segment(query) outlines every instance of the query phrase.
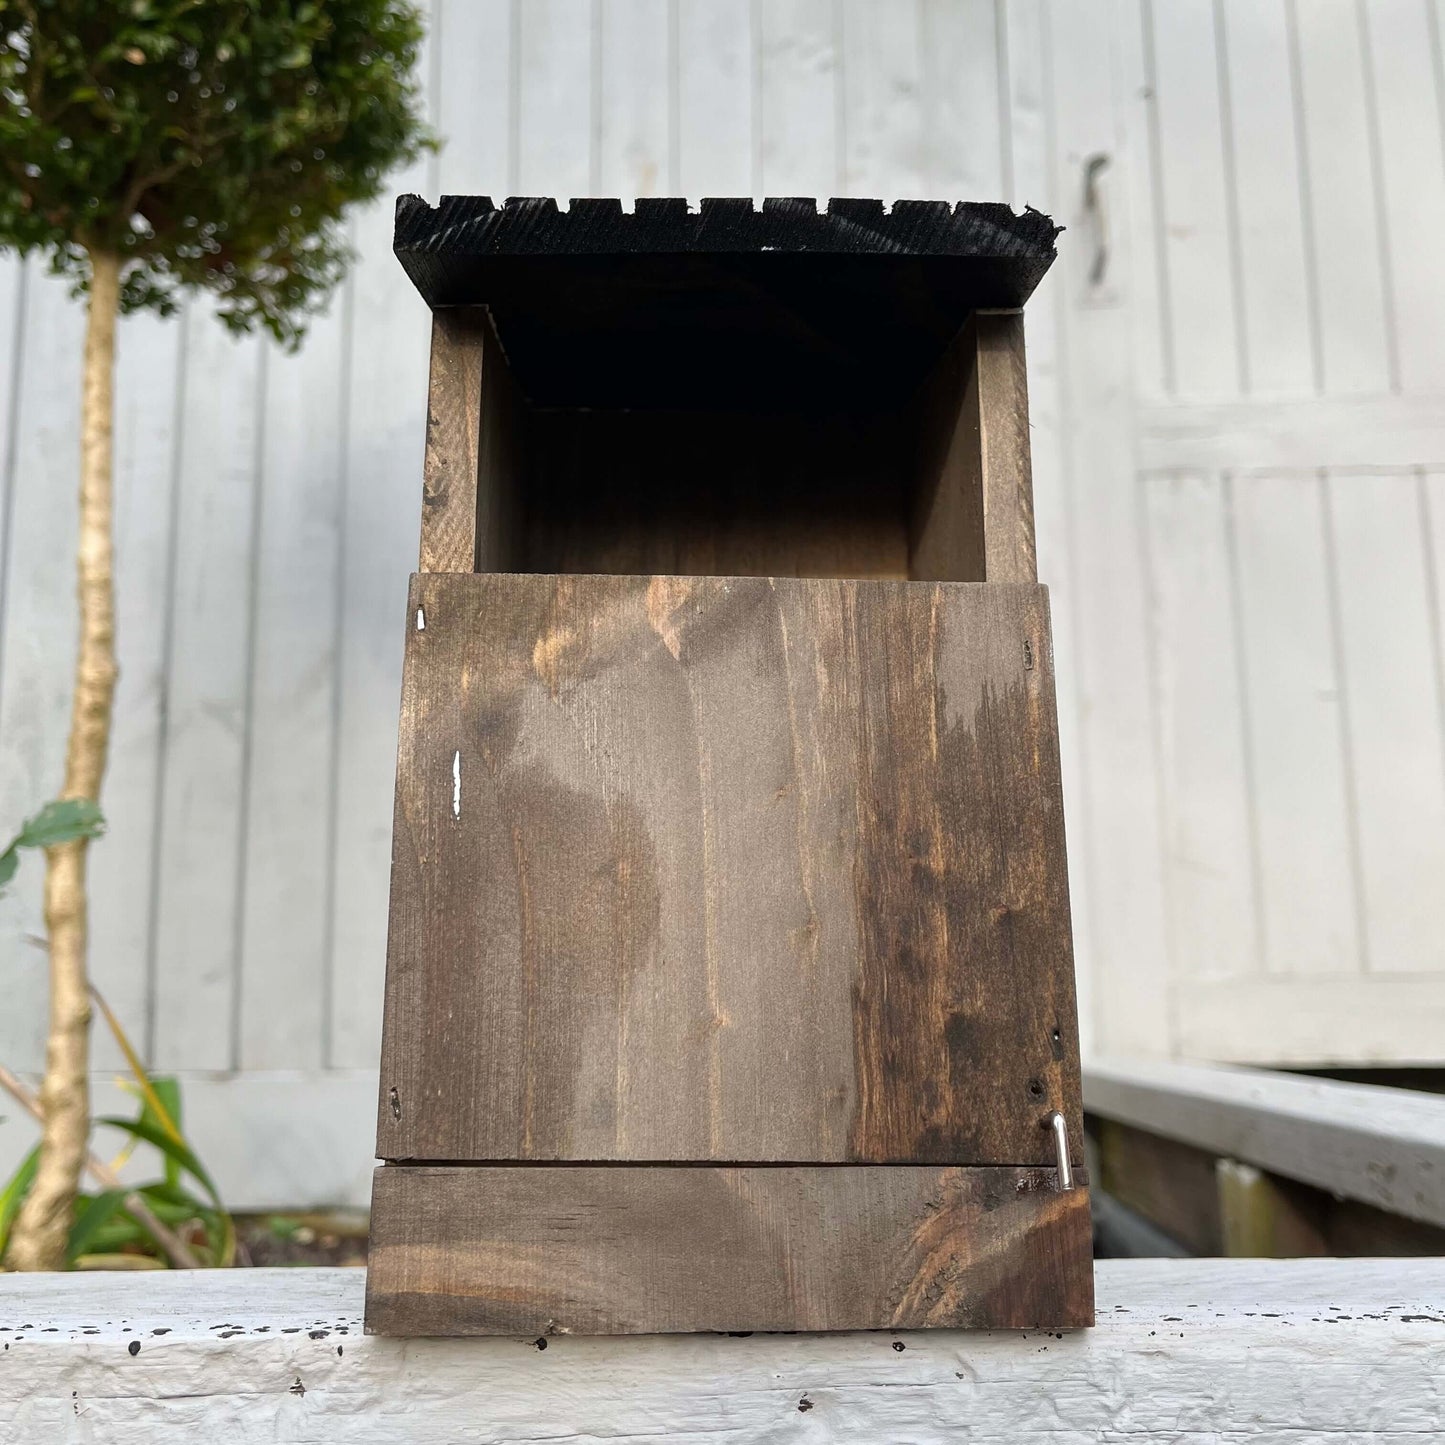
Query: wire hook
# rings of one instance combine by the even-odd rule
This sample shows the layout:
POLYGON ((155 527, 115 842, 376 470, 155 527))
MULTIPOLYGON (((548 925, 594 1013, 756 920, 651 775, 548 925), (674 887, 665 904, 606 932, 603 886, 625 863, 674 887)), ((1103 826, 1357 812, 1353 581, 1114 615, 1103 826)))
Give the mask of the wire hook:
POLYGON ((1069 1158, 1067 1127, 1063 1114, 1057 1111, 1050 1114, 1045 1121, 1045 1127, 1052 1131, 1055 1147, 1058 1177, 1058 1187, 1061 1192, 1071 1190, 1073 1186, 1073 1174, 1069 1158))

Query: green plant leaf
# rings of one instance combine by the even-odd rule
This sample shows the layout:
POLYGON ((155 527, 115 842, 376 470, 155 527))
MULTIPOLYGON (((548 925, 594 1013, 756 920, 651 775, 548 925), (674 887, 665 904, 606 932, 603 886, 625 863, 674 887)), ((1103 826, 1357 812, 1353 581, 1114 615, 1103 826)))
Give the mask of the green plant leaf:
POLYGON ((204 1223, 218 1213, 212 1204, 181 1187, 172 1186, 163 1182, 143 1187, 139 1192, 162 1222, 175 1227, 199 1219, 204 1223))
POLYGON ((153 1079, 144 1066, 136 1050, 104 996, 92 983, 89 991, 111 1031, 131 1070, 135 1089, 142 1097, 141 1118, 159 1128, 178 1144, 186 1143, 179 1126, 180 1108, 179 1084, 172 1078, 158 1077, 153 1079))
MULTIPOLYGON (((179 1082, 171 1076, 145 1076, 150 1091, 142 1095, 141 1119, 185 1143, 180 1127, 181 1107, 179 1082)), ((180 1167, 177 1159, 167 1156, 164 1163, 167 1184, 180 1185, 180 1167)))
POLYGON ((228 1268, 235 1265, 237 1250, 237 1240, 234 1223, 230 1213, 222 1209, 217 1209, 213 1221, 215 1240, 213 1251, 213 1260, 216 1267, 228 1268))
POLYGON ((82 838, 94 838, 104 832, 105 822, 98 804, 88 798, 51 800, 36 815, 26 821, 10 846, 15 847, 48 848, 82 838))
MULTIPOLYGON (((173 1077, 161 1076, 152 1077, 145 1068, 136 1050, 104 996, 92 983, 89 990, 130 1067, 134 1082, 133 1086, 142 1098, 140 1120, 159 1129, 176 1143, 185 1147, 186 1141, 180 1127, 181 1108, 179 1083, 173 1077)), ((178 1183, 180 1170, 177 1161, 169 1156, 164 1156, 164 1166, 168 1183, 178 1183)))
POLYGON ((94 1121, 98 1124, 116 1128, 154 1146, 164 1158, 172 1160, 202 1184, 219 1208, 220 1202, 214 1183, 189 1146, 173 1137, 160 1126, 144 1118, 127 1119, 116 1116, 103 1116, 94 1121))
POLYGON ((194 1214, 209 1210, 214 1212, 215 1205, 208 1199, 202 1198, 181 1185, 159 1181, 143 1186, 138 1192, 157 1209, 158 1215, 163 1210, 187 1210, 194 1214))
POLYGON ((199 1222, 206 1233, 206 1247, 211 1255, 211 1263, 221 1268, 234 1263, 235 1245, 234 1227, 229 1216, 180 1186, 160 1182, 143 1187, 140 1191, 158 1218, 170 1227, 181 1230, 187 1225, 199 1222))
POLYGON ((128 1190, 115 1189, 106 1191, 84 1200, 71 1229, 67 1247, 67 1258, 72 1264, 78 1255, 95 1252, 93 1248, 98 1232, 120 1212, 128 1190))
POLYGON ((98 805, 90 799, 58 799, 48 803, 35 815, 26 821, 0 854, 0 888, 12 881, 19 865, 19 850, 23 848, 47 848, 82 838, 94 838, 104 832, 105 822, 98 805))
POLYGON ((184 1205, 150 1199, 146 1199, 150 1209, 160 1223, 172 1228, 185 1225, 198 1217, 200 1209, 197 1205, 188 1203, 184 1205))
MULTIPOLYGON (((182 1122, 182 1104, 180 1082, 172 1075, 149 1075, 149 1081, 167 1118, 152 1120, 163 1127, 167 1124, 183 1137, 182 1122)), ((145 1112, 147 1117, 154 1112, 152 1102, 147 1099, 145 1112)))
POLYGON ((86 1253, 91 1255, 116 1253, 137 1247, 154 1250, 159 1258, 165 1259, 164 1252, 149 1232, 129 1214, 118 1213, 96 1227, 86 1253))
MULTIPOLYGON (((152 1145, 167 1159, 172 1160, 201 1184, 212 1201, 215 1216, 213 1233, 216 1239, 213 1249, 214 1263, 219 1267, 228 1267, 234 1263, 236 1248, 234 1224, 220 1197, 213 1180, 188 1145, 173 1138, 163 1129, 143 1118, 134 1120, 108 1115, 95 1121, 121 1130, 152 1145)), ((184 1190, 167 1180, 165 1188, 178 1190, 184 1198, 184 1190)))
POLYGON ((39 1162, 40 1148, 38 1143, 27 1155, 0 1193, 0 1261, 8 1245, 8 1236, 15 1217, 32 1183, 39 1162))

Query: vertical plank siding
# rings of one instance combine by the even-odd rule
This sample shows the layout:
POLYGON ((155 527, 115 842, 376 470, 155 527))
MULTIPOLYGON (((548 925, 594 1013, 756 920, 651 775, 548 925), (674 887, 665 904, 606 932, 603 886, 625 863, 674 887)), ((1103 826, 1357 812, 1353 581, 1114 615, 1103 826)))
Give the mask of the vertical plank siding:
POLYGON ((433 17, 433 43, 436 49, 434 119, 443 144, 435 163, 439 193, 511 195, 516 189, 514 140, 517 128, 513 121, 519 95, 512 81, 517 55, 520 5, 513 0, 453 0, 433 17))
POLYGON ((1364 926, 1361 967, 1370 972, 1441 971, 1445 941, 1445 910, 1440 883, 1445 876, 1445 764, 1442 758, 1426 548, 1413 475, 1330 476, 1327 483, 1339 594, 1338 619, 1344 698, 1351 741, 1364 926))
POLYGON ((1359 905, 1337 660, 1333 644, 1322 479, 1306 473, 1232 478, 1234 566, 1232 612, 1237 622, 1246 710, 1245 743, 1249 759, 1256 851, 1254 884, 1264 971, 1283 975, 1350 972, 1359 952, 1359 905))
POLYGON ((670 181, 673 113, 670 102, 675 40, 669 21, 669 0, 603 0, 593 41, 596 54, 594 73, 596 84, 594 138, 596 173, 592 183, 593 193, 606 196, 649 197, 673 193, 670 181))
POLYGON ((846 89, 840 43, 843 37, 843 11, 835 0, 773 0, 755 4, 754 115, 757 196, 819 196, 840 190, 845 183, 846 130, 843 101, 846 89))
POLYGON ((1234 393, 1239 385, 1237 330, 1239 316, 1231 241, 1227 132, 1223 117, 1217 18, 1212 0, 1170 0, 1153 6, 1149 36, 1152 63, 1160 179, 1156 202, 1162 253, 1161 275, 1167 292, 1171 381, 1176 392, 1202 396, 1234 393))
MULTIPOLYGON (((1165 1037, 1139 1007, 1096 1020, 1113 1047, 1282 1063, 1435 1059, 1405 1015, 1411 979, 1445 979, 1445 818, 1441 798, 1445 726, 1434 480, 1445 453, 1445 428, 1422 432, 1416 466, 1333 452, 1339 443, 1305 428, 1280 430, 1271 403, 1300 396, 1353 407, 1362 434, 1396 397, 1440 396, 1442 289, 1429 238, 1444 225, 1440 14, 1427 4, 1284 0, 1185 5, 1142 0, 1119 11, 1125 124, 1151 156, 1147 173, 1134 169, 1136 242, 1157 264, 1133 268, 1135 388, 1149 426, 1227 402, 1223 451, 1239 464, 1201 472, 1168 469, 1168 444, 1156 446, 1137 484, 1146 523, 1152 704, 1157 738, 1164 894, 1170 919, 1165 1037)), ((1125 881, 1096 853, 1091 909, 1109 908, 1125 881)), ((1095 965, 1104 979, 1117 969, 1120 991, 1147 968, 1139 956, 1095 965)), ((1086 768, 1090 787, 1110 785, 1106 769, 1086 768)))
MULTIPOLYGON (((61 785, 71 673, 77 638, 74 572, 79 453, 77 418, 84 316, 68 299, 66 284, 32 266, 27 277, 24 351, 19 363, 12 438, 3 624, 0 640, 0 816, 8 833, 61 785)), ((14 1067, 36 1069, 43 1063, 47 992, 40 866, 27 858, 0 903, 0 943, 4 959, 5 1005, 0 1010, 0 1055, 14 1067)))
POLYGON ((563 199, 597 193, 600 150, 596 143, 594 120, 594 59, 601 59, 600 37, 593 28, 596 7, 573 0, 528 0, 513 7, 520 66, 511 81, 517 88, 514 142, 519 160, 514 184, 519 195, 552 195, 563 199))
POLYGON ((1407 0, 1375 0, 1361 9, 1365 24, 1361 46, 1368 63, 1367 78, 1375 104, 1374 157, 1378 169, 1382 227, 1393 300, 1392 312, 1399 388, 1406 391, 1445 390, 1445 349, 1439 342, 1445 331, 1445 288, 1439 275, 1438 248, 1431 240, 1445 233, 1445 148, 1440 118, 1438 30, 1432 26, 1428 6, 1407 0))
MULTIPOLYGON (((1151 699, 1142 520, 1132 476, 1136 362, 1131 318, 1137 276, 1155 274, 1131 179, 1147 173, 1145 137, 1122 123, 1118 101, 1128 55, 1138 55, 1140 11, 1100 1, 1052 0, 1043 14, 1043 63, 1052 121, 1048 129, 1054 214, 1080 240, 1065 247, 1040 290, 1055 297, 1062 471, 1052 486, 1040 473, 1036 495, 1041 534, 1050 508, 1063 504, 1070 519, 1068 587, 1058 611, 1071 611, 1074 686, 1072 727, 1061 718, 1064 739, 1076 729, 1080 772, 1065 783, 1074 892, 1084 897, 1089 932, 1076 941, 1080 970, 1092 983, 1093 1046, 1104 1046, 1124 1028, 1151 1052, 1168 1047, 1168 974, 1160 966, 1108 967, 1104 960, 1167 959, 1156 749, 1151 699)), ((1129 80, 1128 93, 1140 94, 1143 81, 1129 80)))
MULTIPOLYGON (((344 484, 340 546, 338 651, 334 711, 336 757, 331 805, 329 947, 321 962, 327 976, 324 1063, 331 1068, 374 1068, 379 1047, 391 808, 406 580, 416 561, 420 523, 430 316, 390 253, 392 208, 382 202, 357 216, 354 242, 360 257, 349 278, 344 484)), ((439 112, 439 67, 446 44, 447 7, 441 7, 418 66, 433 123, 439 112)), ((434 190, 439 157, 422 157, 392 180, 396 191, 434 190)))
POLYGON ((1311 305, 1309 259, 1306 248, 1298 118, 1291 86, 1291 33, 1285 0, 1224 0, 1216 37, 1226 153, 1230 160, 1237 314, 1242 330, 1240 341, 1241 386, 1247 394, 1265 397, 1307 395, 1315 388, 1315 328, 1311 305))
MULTIPOLYGON (((1445 218, 1439 8, 1408 0, 907 0, 434 0, 424 88, 445 147, 390 182, 389 190, 576 195, 740 194, 1007 197, 1051 212, 1070 228, 1027 317, 1040 576, 1052 589, 1085 1046, 1176 1049, 1180 984, 1445 972, 1445 615, 1445 434, 1428 437, 1414 466, 1342 467, 1305 435, 1291 464, 1264 474, 1249 465, 1250 428, 1269 429, 1271 399, 1439 395, 1445 375, 1437 243, 1445 218), (1216 472, 1135 466, 1139 426, 1205 404, 1239 404, 1238 466, 1216 472)), ((236 1078, 348 1078, 377 1064, 403 609, 419 519, 429 318, 391 255, 387 199, 355 218, 358 264, 297 358, 223 334, 199 302, 174 322, 129 318, 120 329, 117 436, 120 692, 107 802, 112 837, 94 854, 95 975, 158 1067, 236 1078)), ((37 268, 0 257, 0 833, 56 791, 74 640, 72 555, 81 308, 37 268)), ((42 1065, 45 991, 37 860, 28 858, 0 906, 0 1060, 29 1072, 42 1065)), ((1338 1019, 1329 1050, 1348 1049, 1349 1018, 1338 1019)), ((0 1165, 26 1141, 5 1125, 0 1165)))
POLYGON ((234 1067, 241 871, 246 828, 245 797, 252 741, 248 733, 251 647, 260 493, 256 480, 262 422, 260 407, 265 352, 258 338, 233 338, 216 320, 209 302, 197 301, 183 317, 185 358, 177 417, 175 536, 164 700, 167 734, 162 758, 154 864, 155 916, 151 1042, 153 1063, 163 1069, 234 1067))
POLYGON ((1392 333, 1394 322, 1381 243, 1382 233, 1374 136, 1374 93, 1365 70, 1361 31, 1356 19, 1365 9, 1353 0, 1290 0, 1302 123, 1306 202, 1321 350, 1319 389, 1328 394, 1370 393, 1394 388, 1397 378, 1392 333))
MULTIPOLYGON (((922 0, 918 30, 922 79, 922 117, 912 121, 921 137, 922 180, 928 197, 1006 196, 1009 188, 1008 169, 1012 128, 1001 92, 1000 61, 1004 58, 1003 34, 1013 17, 991 0, 922 0)), ((866 194, 901 195, 900 180, 883 173, 866 194)), ((845 54, 846 64, 853 67, 855 50, 850 44, 845 54)), ((892 10, 874 5, 872 9, 883 12, 894 23, 892 10)))
POLYGON ((1254 973, 1259 965, 1254 892, 1254 843, 1243 720, 1238 630, 1234 625, 1227 486, 1219 477, 1185 474, 1148 479, 1145 484, 1146 527, 1155 647, 1152 670, 1173 725, 1160 736, 1172 962, 1190 977, 1215 978, 1254 973))
POLYGON ((343 291, 314 323, 303 351, 291 356, 268 350, 262 380, 256 517, 247 688, 248 748, 244 798, 245 824, 238 886, 241 892, 233 1036, 237 1069, 320 1067, 327 979, 315 962, 323 955, 328 931, 329 816, 335 740, 332 728, 344 468, 346 296, 343 291))
POLYGON ((676 62, 673 70, 671 106, 676 153, 671 159, 678 191, 690 197, 756 195, 758 182, 754 115, 755 63, 753 8, 749 0, 677 0, 676 13, 676 62))
MULTIPOLYGON (((92 952, 93 979, 120 1018, 128 1021, 138 1046, 147 1047, 151 1021, 152 908, 167 697, 170 600, 175 559, 178 435, 173 423, 185 357, 185 329, 179 322, 147 315, 128 319, 124 338, 128 360, 116 377, 115 478, 115 540, 118 622, 117 650, 125 702, 116 708, 105 797, 109 833, 105 845, 90 852, 89 873, 92 904, 97 920, 105 920, 104 944, 92 952)), ((97 1067, 123 1068, 123 1058, 107 1029, 93 1034, 97 1067)))

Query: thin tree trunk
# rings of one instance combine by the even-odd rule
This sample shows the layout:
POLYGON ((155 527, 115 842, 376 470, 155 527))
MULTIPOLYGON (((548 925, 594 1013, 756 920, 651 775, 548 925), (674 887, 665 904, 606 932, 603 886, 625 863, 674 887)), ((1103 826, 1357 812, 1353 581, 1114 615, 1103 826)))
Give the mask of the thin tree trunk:
MULTIPOLYGON (((14 1269, 47 1270, 63 1269, 73 1205, 88 1152, 89 1123, 88 1060, 90 1009, 86 964, 88 922, 86 888, 87 841, 82 839, 47 850, 44 903, 50 957, 50 1012, 45 1075, 40 1097, 44 1116, 41 1153, 34 1181, 17 1219, 7 1258, 14 1269)), ((98 800, 107 757, 115 682, 112 510, 113 376, 121 258, 92 249, 82 397, 78 575, 80 629, 63 797, 98 800)))

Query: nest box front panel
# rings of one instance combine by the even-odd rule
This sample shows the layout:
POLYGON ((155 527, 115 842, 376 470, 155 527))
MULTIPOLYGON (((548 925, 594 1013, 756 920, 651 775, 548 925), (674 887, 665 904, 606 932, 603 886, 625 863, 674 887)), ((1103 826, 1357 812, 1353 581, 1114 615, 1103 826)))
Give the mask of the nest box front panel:
POLYGON ((1041 586, 731 577, 421 574, 412 579, 401 727, 378 1153, 393 1161, 515 1160, 1053 1165, 1047 1113, 1064 1111, 1080 1158, 1078 1057, 1047 597, 1041 586))

